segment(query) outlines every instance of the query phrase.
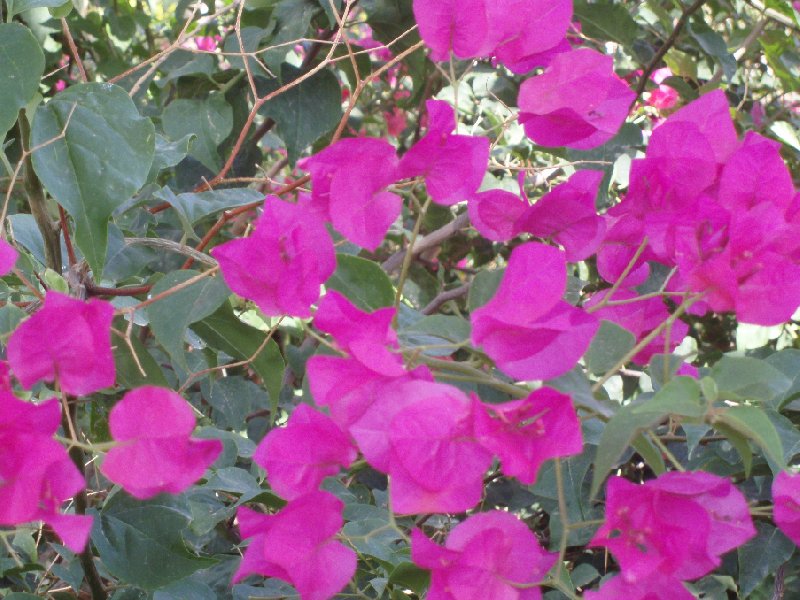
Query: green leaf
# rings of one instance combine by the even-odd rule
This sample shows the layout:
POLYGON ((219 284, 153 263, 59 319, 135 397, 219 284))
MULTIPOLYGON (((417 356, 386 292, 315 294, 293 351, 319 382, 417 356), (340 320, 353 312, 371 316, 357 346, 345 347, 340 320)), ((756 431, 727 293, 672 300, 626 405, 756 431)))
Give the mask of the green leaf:
POLYGON ((153 600, 215 600, 219 597, 209 586, 204 583, 193 581, 180 581, 155 591, 153 595, 153 600))
POLYGON ((701 389, 696 379, 690 377, 680 376, 671 380, 651 399, 641 404, 636 405, 632 408, 633 414, 642 414, 651 413, 661 415, 668 414, 691 417, 702 417, 706 412, 707 408, 701 400, 701 389))
POLYGON ((390 523, 387 515, 387 519, 375 518, 369 518, 347 523, 343 528, 342 533, 359 554, 371 556, 386 562, 394 562, 397 556, 394 550, 398 542, 402 540, 402 536, 395 526, 390 523))
POLYGON ((344 254, 337 254, 337 268, 333 275, 326 282, 325 287, 338 291, 347 297, 363 311, 373 311, 386 306, 393 306, 395 299, 395 293, 393 285, 387 275, 375 262, 358 257, 344 254))
POLYGON ((596 495, 610 470, 614 467, 624 451, 638 434, 660 421, 665 415, 653 412, 638 413, 634 412, 635 406, 624 406, 614 417, 609 420, 602 434, 595 458, 592 485, 590 493, 591 498, 596 495))
POLYGON ((631 16, 630 10, 621 4, 607 0, 591 3, 584 0, 577 0, 574 4, 574 13, 576 18, 581 24, 582 33, 591 38, 615 42, 629 49, 634 43, 639 35, 638 26, 631 16))
POLYGON ((388 580, 388 584, 410 589, 415 592, 420 596, 428 587, 430 583, 430 571, 419 568, 415 564, 408 562, 404 562, 397 565, 390 574, 388 580))
MULTIPOLYGON (((298 157, 303 150, 336 127, 342 118, 341 87, 336 77, 328 70, 322 70, 299 84, 282 93, 265 104, 261 112, 264 116, 272 118, 277 124, 277 132, 286 145, 290 165, 294 165, 298 157)), ((259 90, 260 95, 265 95, 298 78, 303 72, 285 63, 281 67, 281 83, 269 79, 259 90)))
POLYGON ((795 549, 795 545, 779 530, 770 524, 756 521, 757 536, 746 543, 737 550, 739 566, 739 597, 746 598, 770 573, 775 573, 778 568, 790 559, 795 549))
POLYGON ((16 122, 19 112, 36 94, 45 65, 43 50, 29 28, 17 23, 1 23, 0 28, 0 96, 0 142, 4 138, 6 133, 16 122))
POLYGON ((218 426, 238 431, 245 430, 247 426, 245 420, 248 414, 270 408, 269 398, 263 389, 252 382, 241 377, 232 377, 228 376, 214 381, 211 390, 209 401, 215 412, 213 414, 215 422, 218 426))
POLYGON ((48 103, 37 110, 30 141, 33 147, 42 146, 33 156, 34 169, 48 191, 75 220, 76 231, 75 240, 97 278, 101 276, 106 254, 109 218, 115 209, 126 203, 146 181, 154 157, 155 137, 154 128, 150 120, 140 116, 134 103, 122 88, 109 84, 92 83, 73 86, 60 93, 48 103))
POLYGON ((609 321, 603 320, 597 333, 594 337, 584 357, 588 368, 592 373, 601 374, 609 370, 635 346, 636 338, 632 333, 618 325, 609 321))
POLYGON ((17 326, 26 316, 26 312, 13 304, 9 303, 4 306, 0 307, 0 336, 4 336, 13 332, 17 326))
POLYGON ((699 17, 691 21, 687 28, 689 32, 705 52, 719 63, 727 80, 730 82, 736 73, 737 68, 737 64, 736 60, 728 50, 726 42, 718 33, 713 30, 699 17))
POLYGON ((178 581, 201 569, 207 568, 215 564, 214 560, 195 556, 187 549, 183 539, 183 533, 189 526, 191 515, 182 497, 163 495, 148 501, 138 501, 120 492, 108 500, 100 515, 99 522, 94 531, 92 538, 105 567, 114 575, 124 581, 147 590, 154 590, 178 581))
POLYGON ((174 142, 157 133, 156 136, 154 159, 147 180, 150 182, 155 181, 162 170, 175 166, 181 162, 189 153, 189 148, 196 138, 195 134, 188 134, 174 142))
POLYGON ((5 596, 5 600, 41 600, 41 597, 32 594, 20 592, 15 592, 5 596))
POLYGON ((716 417, 717 421, 725 424, 754 442, 765 451, 770 459, 780 468, 785 467, 783 446, 779 434, 763 409, 750 406, 737 406, 726 409, 716 417))
MULTIPOLYGON (((263 343, 266 333, 243 323, 235 316, 229 305, 225 305, 213 314, 192 325, 192 330, 212 348, 240 360, 250 359, 263 343)), ((251 367, 262 379, 269 395, 273 418, 276 410, 281 389, 285 364, 279 348, 274 340, 270 340, 266 346, 251 363, 251 367)))
POLYGON ((206 99, 178 99, 171 102, 164 111, 162 121, 165 132, 170 139, 177 140, 189 135, 195 135, 196 139, 191 146, 189 154, 209 169, 216 172, 222 167, 218 147, 231 133, 233 126, 233 109, 222 94, 212 94, 206 99))
POLYGON ((713 427, 721 434, 724 435, 731 444, 737 451, 741 457, 744 468, 745 476, 750 478, 753 460, 753 452, 748 439, 733 428, 728 426, 720 422, 716 422, 713 427))
MULTIPOLYGON (((62 6, 64 4, 64 0, 9 0, 7 3, 8 16, 13 16, 34 8, 54 8, 62 6)), ((0 64, 4 64, 1 61, 0 64)))
POLYGON ((194 234, 193 226, 205 217, 220 211, 249 204, 263 200, 264 195, 255 190, 244 188, 238 188, 224 189, 198 193, 185 193, 174 195, 169 188, 164 188, 155 196, 169 203, 177 212, 188 231, 194 234))
MULTIPOLYGON (((114 357, 116 368, 117 382, 128 390, 145 385, 155 385, 165 387, 170 387, 161 368, 136 335, 130 336, 129 343, 115 332, 112 331, 113 339, 114 357), (143 374, 138 366, 145 370, 143 374), (134 359, 133 351, 137 355, 134 359)), ((125 332, 126 327, 125 322, 120 319, 121 323, 116 324, 116 330, 125 332)))
POLYGON ((771 405, 777 402, 791 388, 792 383, 785 375, 765 361, 748 357, 738 357, 724 356, 711 370, 710 375, 716 382, 720 399, 737 401, 750 400, 760 401, 771 405))
POLYGON ((662 474, 667 470, 661 450, 655 446, 651 440, 643 434, 639 434, 636 438, 633 439, 631 445, 635 449, 657 476, 662 474))
POLYGON ((496 293, 499 287, 506 269, 498 269, 496 270, 483 270, 476 274, 470 287, 467 302, 468 309, 471 313, 478 308, 488 303, 496 293))
MULTIPOLYGON (((230 291, 220 277, 206 277, 149 305, 146 310, 150 325, 154 335, 175 361, 186 370, 188 367, 184 350, 184 336, 189 325, 213 314, 230 296, 230 291)), ((199 275, 198 271, 182 270, 170 273, 164 277, 153 287, 151 294, 155 296, 172 289, 199 275)))
POLYGON ((659 389, 674 376, 677 371, 684 362, 683 359, 677 356, 668 354, 656 354, 651 359, 648 369, 648 373, 650 376, 655 390, 659 389))
MULTIPOLYGON (((427 316, 400 330, 399 336, 404 345, 412 347, 434 345, 445 345, 460 344, 469 340, 471 328, 469 321, 461 317, 446 315, 427 316)), ((458 349, 454 347, 426 349, 425 353, 434 356, 449 356, 458 349)))

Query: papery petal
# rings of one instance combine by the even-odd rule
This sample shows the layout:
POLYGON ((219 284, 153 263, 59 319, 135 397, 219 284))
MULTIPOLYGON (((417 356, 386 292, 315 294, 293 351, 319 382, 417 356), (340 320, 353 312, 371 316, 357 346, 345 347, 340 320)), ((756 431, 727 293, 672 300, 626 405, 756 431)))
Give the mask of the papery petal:
POLYGON ((285 427, 271 430, 258 446, 253 456, 253 460, 267 471, 270 486, 283 498, 292 499, 317 489, 325 477, 337 474, 342 468, 346 468, 357 458, 357 451, 348 438, 330 418, 306 405, 299 405, 291 415, 285 427))
POLYGON ((519 96, 520 121, 524 126, 527 135, 537 143, 546 146, 566 146, 578 149, 589 149, 603 144, 615 135, 624 121, 635 95, 624 82, 613 73, 613 59, 588 48, 583 48, 557 55, 543 74, 529 79, 522 83, 519 96))
POLYGON ((774 506, 773 513, 775 523, 786 536, 796 544, 800 546, 800 476, 783 471, 774 477, 772 491, 774 506))
POLYGON ((85 302, 51 290, 47 292, 44 307, 18 326, 8 341, 8 361, 14 373, 24 387, 30 388, 39 380, 54 381, 57 377, 61 390, 71 395, 86 395, 107 387, 114 385, 116 373, 111 344, 111 324, 115 308, 109 303, 95 298, 85 302))
POLYGON ((471 223, 482 236, 492 241, 505 242, 514 238, 519 232, 518 222, 530 207, 522 198, 508 191, 497 189, 475 194, 468 202, 468 210, 471 223))
POLYGON ((6 240, 0 238, 0 276, 6 275, 12 270, 15 265, 19 255, 15 248, 9 244, 6 240))

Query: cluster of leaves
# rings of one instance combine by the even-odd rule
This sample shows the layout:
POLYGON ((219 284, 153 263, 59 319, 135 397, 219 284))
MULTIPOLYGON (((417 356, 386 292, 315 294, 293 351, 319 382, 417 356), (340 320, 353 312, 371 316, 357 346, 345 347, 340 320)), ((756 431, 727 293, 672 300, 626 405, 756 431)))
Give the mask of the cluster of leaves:
POLYGON ((800 7, 790 1, 554 1, 504 2, 399 0, 274 0, 124 3, 77 0, 0 1, 0 174, 4 234, 17 251, 0 246, 0 333, 11 369, 0 376, 0 592, 13 600, 29 598, 329 598, 432 598, 621 596, 770 598, 800 594, 796 479, 786 474, 800 453, 799 356, 793 230, 800 165, 800 7), (727 238, 728 213, 751 211, 747 186, 765 205, 727 238), (700 106, 709 124, 691 129, 698 116, 663 120, 683 105, 700 106), (741 174, 744 159, 769 163, 752 180, 741 174), (363 398, 375 401, 364 416, 351 410, 363 398), (731 158, 740 136, 749 153, 731 158), (758 145, 749 131, 775 141, 758 145))

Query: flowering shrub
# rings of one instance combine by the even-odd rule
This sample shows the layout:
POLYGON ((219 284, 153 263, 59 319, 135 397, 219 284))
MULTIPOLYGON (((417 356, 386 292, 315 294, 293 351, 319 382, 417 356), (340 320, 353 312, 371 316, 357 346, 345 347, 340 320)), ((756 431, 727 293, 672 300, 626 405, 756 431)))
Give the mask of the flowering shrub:
POLYGON ((790 1, 713 3, 541 0, 288 0, 145 5, 0 0, 0 120, 3 205, 0 274, 0 595, 15 600, 34 598, 148 599, 347 598, 455 600, 800 598, 800 435, 798 309, 800 305, 800 112, 800 11, 790 1))

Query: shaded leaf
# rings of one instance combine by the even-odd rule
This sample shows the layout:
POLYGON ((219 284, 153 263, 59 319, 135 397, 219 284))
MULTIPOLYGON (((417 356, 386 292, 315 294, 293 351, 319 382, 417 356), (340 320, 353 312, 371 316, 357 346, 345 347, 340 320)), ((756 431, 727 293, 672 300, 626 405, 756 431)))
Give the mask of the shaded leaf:
POLYGON ((324 285, 341 293, 362 310, 367 311, 373 311, 386 306, 393 306, 395 299, 395 293, 393 285, 387 275, 375 262, 358 257, 344 254, 337 254, 337 269, 324 285))
POLYGON ((205 99, 176 99, 167 106, 162 117, 164 129, 169 138, 176 140, 181 139, 188 135, 196 135, 188 153, 214 172, 222 167, 218 147, 233 130, 233 109, 222 94, 214 94, 205 99))
POLYGON ((31 100, 38 90, 39 82, 44 70, 45 62, 43 51, 30 29, 18 23, 0 23, 0 95, 0 142, 17 120, 19 110, 31 100))
POLYGON ((98 279, 105 261, 108 232, 108 220, 115 209, 125 204, 146 181, 153 160, 155 144, 154 128, 150 120, 140 116, 134 103, 123 89, 111 84, 90 83, 73 86, 58 94, 49 102, 37 110, 31 136, 31 147, 42 146, 33 156, 34 169, 49 193, 62 205, 75 221, 75 240, 98 279))

